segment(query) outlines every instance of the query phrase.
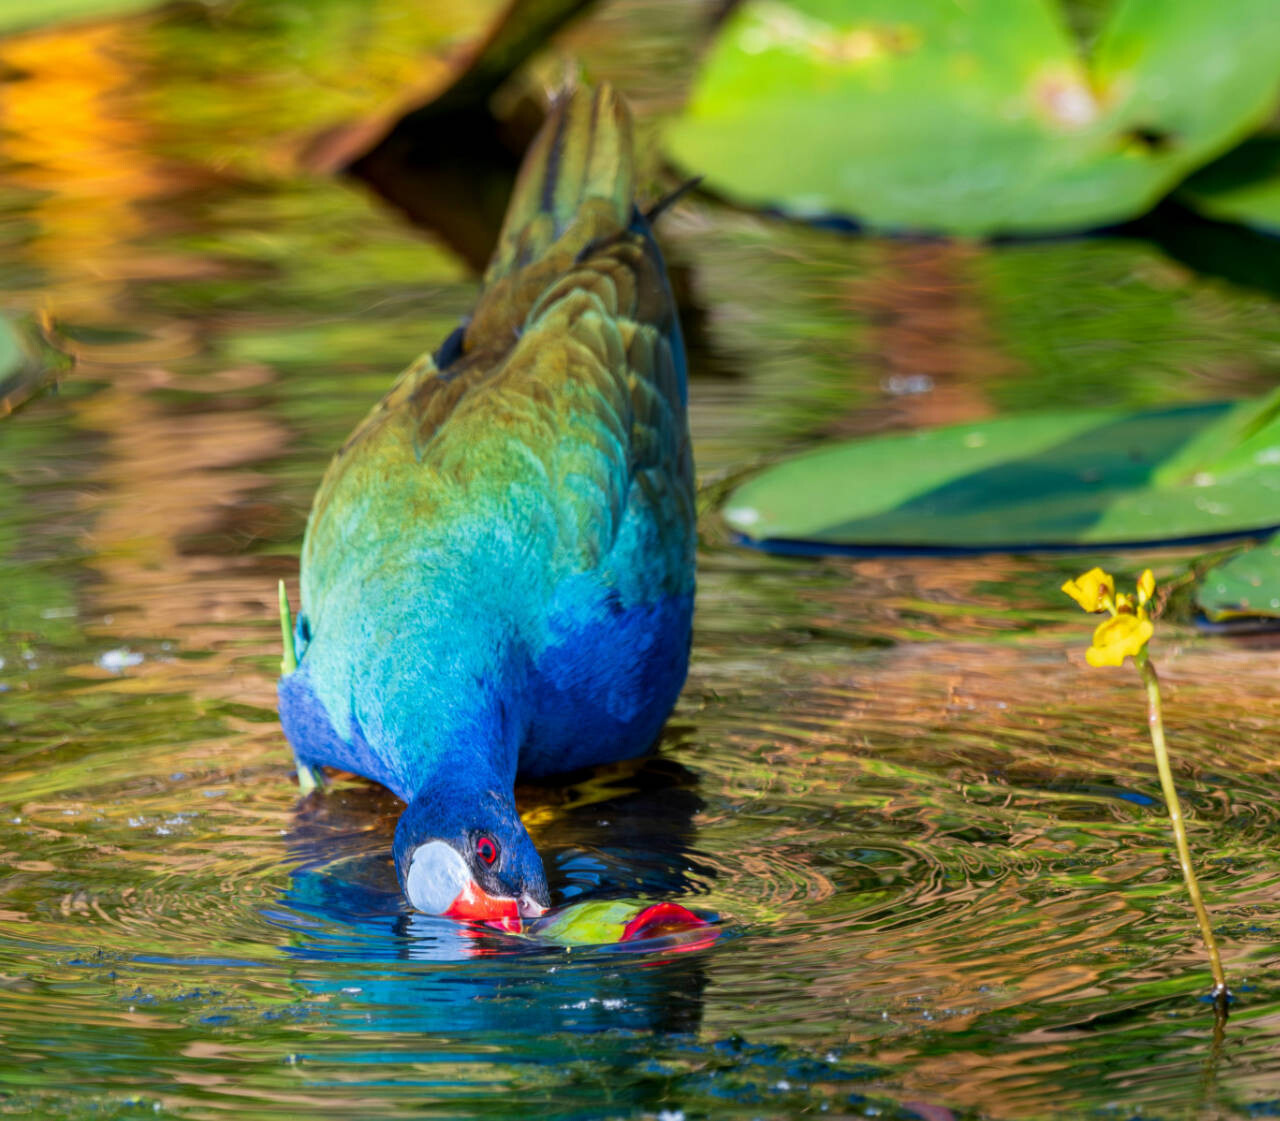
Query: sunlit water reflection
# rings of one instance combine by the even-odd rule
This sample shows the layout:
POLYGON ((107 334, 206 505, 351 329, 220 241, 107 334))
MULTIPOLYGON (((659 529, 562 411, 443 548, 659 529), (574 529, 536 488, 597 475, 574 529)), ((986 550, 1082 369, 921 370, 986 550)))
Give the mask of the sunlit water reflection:
MULTIPOLYGON (((1203 638, 1173 618, 1157 642, 1179 779, 1210 905, 1240 997, 1221 1049, 1213 1045, 1204 969, 1172 858, 1131 675, 1085 671, 1080 654, 1088 626, 1057 592, 1074 559, 782 560, 729 546, 713 508, 722 481, 764 456, 829 435, 944 421, 1046 403, 1188 399, 1263 390, 1280 369, 1280 330, 1270 296, 1199 277, 1149 244, 1121 239, 984 249, 864 241, 692 203, 668 219, 662 235, 691 299, 694 427, 706 497, 695 653, 689 687, 654 759, 521 791, 557 899, 672 898, 722 919, 722 938, 697 952, 557 948, 406 914, 388 860, 395 799, 356 781, 300 802, 274 711, 276 579, 292 579, 309 496, 331 450, 400 365, 445 334, 473 295, 471 274, 441 243, 406 226, 356 187, 234 161, 245 148, 243 117, 206 113, 192 89, 213 80, 184 50, 211 30, 181 11, 118 29, 64 33, 86 64, 54 102, 82 115, 55 135, 39 115, 43 96, 69 72, 28 63, 11 87, 29 108, 0 149, 0 285, 10 308, 50 307, 80 365, 58 395, 38 398, 0 428, 0 861, 0 1107, 17 1114, 236 1116, 599 1115, 774 1116, 816 1111, 924 1116, 1164 1115, 1280 1109, 1276 732, 1276 640, 1203 638), (143 93, 128 81, 139 53, 156 63, 143 93)), ((576 30, 622 78, 646 72, 626 30, 655 16, 630 4, 576 30)), ((1098 559, 1129 573, 1150 561, 1161 578, 1185 572, 1188 554, 1098 559)), ((636 79, 641 100, 661 109, 672 94, 636 79)))

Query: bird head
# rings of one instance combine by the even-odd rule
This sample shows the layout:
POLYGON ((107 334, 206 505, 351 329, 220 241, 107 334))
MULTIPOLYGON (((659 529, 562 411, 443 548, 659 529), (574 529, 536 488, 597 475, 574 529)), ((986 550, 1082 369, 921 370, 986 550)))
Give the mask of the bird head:
POLYGON ((398 822, 394 844, 395 866, 407 901, 417 911, 460 919, 494 922, 506 929, 519 930, 520 919, 541 915, 550 903, 542 862, 510 798, 488 790, 477 800, 442 797, 433 790, 411 802, 398 822))

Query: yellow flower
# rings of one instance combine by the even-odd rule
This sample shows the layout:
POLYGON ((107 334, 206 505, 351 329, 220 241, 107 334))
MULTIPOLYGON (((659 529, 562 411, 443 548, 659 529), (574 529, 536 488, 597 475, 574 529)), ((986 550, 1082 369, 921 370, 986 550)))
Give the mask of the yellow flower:
POLYGON ((1151 599, 1154 594, 1155 588, 1155 582, 1151 569, 1146 569, 1139 578, 1137 586, 1138 599, 1139 607, 1143 606, 1151 599))
POLYGON ((1111 607, 1110 602, 1114 594, 1114 578, 1099 568, 1095 567, 1076 579, 1065 582, 1061 590, 1074 599, 1086 612, 1097 612, 1111 607))
POLYGON ((1133 614, 1118 614, 1103 621, 1095 630, 1092 644, 1086 652, 1086 659, 1089 665, 1096 667, 1111 666, 1120 666, 1126 657, 1139 655, 1153 635, 1153 627, 1150 621, 1144 617, 1133 614))
POLYGON ((1145 607, 1154 594, 1155 582, 1150 569, 1144 571, 1138 581, 1136 595, 1115 592, 1113 576, 1096 567, 1074 580, 1067 581, 1061 589, 1089 612, 1105 611, 1111 616, 1096 627, 1092 644, 1086 653, 1087 662, 1094 667, 1121 665, 1126 657, 1137 657, 1144 649, 1154 632, 1145 607))

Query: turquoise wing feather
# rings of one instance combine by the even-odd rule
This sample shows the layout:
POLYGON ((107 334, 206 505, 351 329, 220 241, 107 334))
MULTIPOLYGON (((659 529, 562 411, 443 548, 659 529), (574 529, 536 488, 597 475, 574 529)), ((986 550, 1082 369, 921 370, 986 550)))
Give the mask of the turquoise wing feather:
POLYGON ((290 734, 301 759, 357 769, 408 798, 467 742, 490 745, 479 769, 506 779, 519 767, 522 743, 539 742, 537 770, 553 769, 559 751, 566 766, 642 750, 631 742, 601 743, 593 755, 555 742, 558 733, 531 692, 578 682, 574 737, 652 738, 683 682, 693 584, 693 467, 687 427, 683 352, 662 260, 644 219, 634 207, 629 117, 608 87, 575 95, 557 108, 526 161, 480 300, 469 322, 443 348, 408 369, 335 457, 316 497, 303 550, 304 646, 300 669, 333 731, 290 734))

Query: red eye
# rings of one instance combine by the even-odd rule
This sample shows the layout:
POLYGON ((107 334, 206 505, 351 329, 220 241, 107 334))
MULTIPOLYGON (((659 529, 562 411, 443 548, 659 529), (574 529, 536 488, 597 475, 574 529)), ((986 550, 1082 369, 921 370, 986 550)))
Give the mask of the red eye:
POLYGON ((482 862, 487 866, 493 865, 498 858, 498 849, 496 844, 490 836, 485 835, 478 838, 476 842, 476 852, 482 862))

